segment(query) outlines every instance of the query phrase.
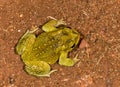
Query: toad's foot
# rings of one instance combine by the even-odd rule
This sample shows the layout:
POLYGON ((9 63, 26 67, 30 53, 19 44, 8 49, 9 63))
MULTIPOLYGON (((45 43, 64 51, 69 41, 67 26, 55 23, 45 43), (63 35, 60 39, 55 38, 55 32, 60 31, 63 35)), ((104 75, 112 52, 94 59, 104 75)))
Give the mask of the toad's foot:
POLYGON ((58 20, 55 18, 51 16, 46 17, 56 21, 58 22, 55 24, 55 27, 59 27, 61 25, 66 25, 66 22, 62 19, 64 18, 62 18, 58 20))
POLYGON ((76 64, 80 59, 78 59, 78 54, 76 54, 76 55, 73 59, 73 60, 76 64))
POLYGON ((38 26, 32 26, 32 27, 29 31, 29 33, 33 33, 39 29, 38 26))

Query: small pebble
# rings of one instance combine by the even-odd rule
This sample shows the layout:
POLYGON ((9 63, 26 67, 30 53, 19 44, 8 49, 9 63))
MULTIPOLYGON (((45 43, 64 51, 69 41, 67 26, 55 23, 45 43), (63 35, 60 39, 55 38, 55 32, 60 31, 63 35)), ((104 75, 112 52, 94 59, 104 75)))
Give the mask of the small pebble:
POLYGON ((20 17, 23 17, 23 14, 20 14, 20 17))
POLYGON ((21 30, 18 30, 18 32, 21 32, 21 30))

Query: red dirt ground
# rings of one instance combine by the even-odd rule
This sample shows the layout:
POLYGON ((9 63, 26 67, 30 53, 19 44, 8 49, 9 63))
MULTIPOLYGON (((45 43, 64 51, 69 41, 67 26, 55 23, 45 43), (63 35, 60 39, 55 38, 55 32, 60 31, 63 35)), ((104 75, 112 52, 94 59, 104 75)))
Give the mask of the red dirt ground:
POLYGON ((0 87, 120 87, 120 0, 0 0, 0 87), (40 25, 46 22, 49 15, 58 19, 63 18, 67 23, 71 27, 76 29, 76 30, 84 35, 84 38, 80 46, 70 53, 69 57, 74 57, 77 53, 80 60, 75 66, 71 67, 64 67, 57 64, 52 65, 52 68, 59 70, 52 74, 50 78, 40 78, 29 75, 22 69, 24 65, 20 58, 20 56, 15 53, 15 46, 19 39, 24 33, 28 29, 35 25, 40 25))

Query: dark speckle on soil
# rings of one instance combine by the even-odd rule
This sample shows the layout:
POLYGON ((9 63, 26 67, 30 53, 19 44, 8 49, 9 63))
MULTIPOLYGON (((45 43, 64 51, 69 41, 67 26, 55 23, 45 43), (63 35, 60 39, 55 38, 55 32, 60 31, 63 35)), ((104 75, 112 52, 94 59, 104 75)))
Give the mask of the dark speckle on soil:
POLYGON ((118 0, 0 0, 0 87, 119 87, 120 85, 120 1, 118 0), (83 42, 81 45, 69 54, 70 57, 74 57, 77 53, 80 60, 75 66, 71 67, 67 67, 61 66, 57 64, 52 65, 52 69, 58 69, 58 71, 52 74, 50 78, 40 78, 31 76, 26 73, 23 69, 24 65, 19 56, 15 53, 14 49, 17 42, 27 29, 30 29, 33 25, 39 26, 46 22, 49 15, 58 19, 63 18, 67 22, 68 26, 76 29, 76 30, 84 35, 83 42))

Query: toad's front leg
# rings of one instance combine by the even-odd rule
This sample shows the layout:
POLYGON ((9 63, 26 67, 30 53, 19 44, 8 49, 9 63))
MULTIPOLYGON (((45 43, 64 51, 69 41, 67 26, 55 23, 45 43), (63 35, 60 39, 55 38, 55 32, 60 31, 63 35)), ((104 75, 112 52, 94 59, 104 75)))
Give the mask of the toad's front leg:
POLYGON ((79 59, 77 59, 77 54, 74 59, 71 59, 66 56, 68 56, 68 52, 62 51, 59 59, 59 63, 60 65, 69 66, 73 66, 77 61, 78 63, 79 59))

